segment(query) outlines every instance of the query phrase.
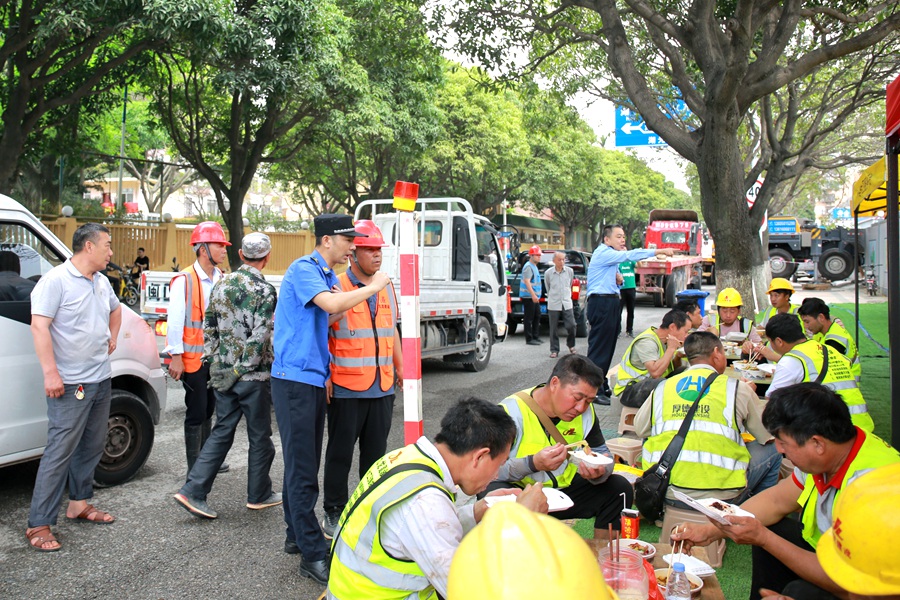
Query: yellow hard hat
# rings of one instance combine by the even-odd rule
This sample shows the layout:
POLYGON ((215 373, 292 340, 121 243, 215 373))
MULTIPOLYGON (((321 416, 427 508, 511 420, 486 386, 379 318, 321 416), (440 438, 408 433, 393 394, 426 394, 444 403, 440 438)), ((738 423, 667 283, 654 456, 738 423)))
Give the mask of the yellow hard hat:
POLYGON ((742 298, 737 290, 729 287, 724 289, 718 294, 716 302, 717 307, 742 307, 742 298))
POLYGON ((788 290, 793 293, 794 289, 792 283, 788 280, 784 278, 774 278, 772 279, 767 293, 780 290, 788 290))
POLYGON ((535 513, 516 503, 498 503, 487 510, 480 524, 464 537, 454 556, 449 573, 448 588, 448 600, 470 600, 474 598, 490 598, 496 600, 543 600, 548 597, 593 600, 617 600, 615 595, 606 585, 597 558, 583 539, 570 528, 552 517, 535 513))
POLYGON ((833 525, 819 540, 816 551, 819 562, 826 573, 837 585, 851 593, 867 596, 900 595, 900 564, 895 553, 897 541, 900 537, 900 519, 897 515, 897 507, 900 500, 900 463, 881 467, 856 479, 843 490, 833 508, 833 525))

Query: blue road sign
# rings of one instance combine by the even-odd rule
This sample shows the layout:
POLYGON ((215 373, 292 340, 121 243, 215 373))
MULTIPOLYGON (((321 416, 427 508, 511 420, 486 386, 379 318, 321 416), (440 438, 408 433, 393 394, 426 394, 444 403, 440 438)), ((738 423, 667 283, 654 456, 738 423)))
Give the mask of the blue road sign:
POLYGON ((641 116, 629 108, 617 106, 615 114, 615 125, 616 129, 615 142, 616 147, 651 146, 663 146, 667 145, 658 134, 649 129, 641 116))
POLYGON ((832 218, 836 220, 841 219, 852 219, 852 214, 850 208, 844 207, 837 207, 832 209, 832 218))

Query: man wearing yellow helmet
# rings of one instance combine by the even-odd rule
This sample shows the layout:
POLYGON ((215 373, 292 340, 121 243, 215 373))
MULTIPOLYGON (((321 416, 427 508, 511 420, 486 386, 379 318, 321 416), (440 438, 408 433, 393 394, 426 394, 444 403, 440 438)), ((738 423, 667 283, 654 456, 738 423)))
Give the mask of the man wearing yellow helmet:
MULTIPOLYGON (((815 554, 824 532, 832 523, 833 508, 853 481, 873 469, 900 463, 900 453, 879 438, 853 425, 846 404, 832 391, 817 383, 802 383, 773 392, 763 414, 763 425, 774 435, 777 449, 796 465, 793 475, 740 505, 755 517, 728 516, 729 525, 682 523, 671 539, 686 542, 685 546, 704 545, 726 537, 740 544, 752 545, 752 563, 751 600, 756 600, 763 588, 800 599, 831 598, 842 593, 841 589, 821 568, 815 554), (793 518, 799 510, 801 519, 793 518)), ((886 517, 895 517, 896 510, 885 509, 886 517)), ((884 553, 894 559, 889 550, 884 553)))
POLYGON ((725 288, 717 296, 715 313, 707 313, 698 329, 700 331, 709 331, 720 337, 724 337, 728 334, 733 332, 746 333, 751 344, 759 344, 761 340, 750 319, 740 316, 743 303, 741 296, 735 288, 725 288))
POLYGON ((798 309, 798 305, 791 304, 790 300, 794 290, 792 283, 786 279, 782 278, 773 278, 770 283, 767 293, 771 306, 761 311, 756 315, 755 320, 757 326, 764 327, 774 315, 784 313, 797 314, 798 309))

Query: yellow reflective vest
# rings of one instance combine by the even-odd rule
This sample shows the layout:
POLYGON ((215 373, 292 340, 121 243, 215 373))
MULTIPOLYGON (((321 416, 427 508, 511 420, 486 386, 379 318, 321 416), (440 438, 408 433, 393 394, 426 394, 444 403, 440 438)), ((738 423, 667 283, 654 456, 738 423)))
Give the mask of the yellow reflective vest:
POLYGON ((698 490, 741 489, 747 486, 746 471, 751 457, 741 436, 741 425, 736 418, 736 403, 739 381, 723 376, 717 377, 703 397, 698 400, 697 395, 714 369, 704 366, 689 369, 661 383, 650 397, 652 425, 650 435, 643 445, 643 465, 645 469, 658 462, 680 427, 693 402, 699 402, 679 456, 671 470, 671 484, 678 487, 698 490))
POLYGON ((818 334, 813 338, 823 344, 829 340, 833 340, 845 348, 843 355, 851 362, 851 370, 858 381, 861 374, 861 365, 857 346, 852 336, 846 329, 836 322, 833 321, 827 332, 818 334))
MULTIPOLYGON (((633 381, 637 382, 649 376, 648 370, 636 367, 632 360, 632 354, 635 344, 642 339, 650 339, 654 341, 657 346, 659 354, 658 358, 662 358, 665 353, 665 349, 662 342, 656 334, 656 327, 650 327, 635 338, 626 351, 620 364, 617 371, 617 380, 614 389, 614 394, 620 396, 628 384, 633 381)), ((660 377, 665 378, 674 371, 671 361, 666 370, 660 377)))
MULTIPOLYGON (((758 326, 765 327, 770 319, 777 314, 779 314, 776 308, 770 305, 768 308, 758 313, 755 317, 755 321, 758 326)), ((789 309, 786 314, 793 314, 798 315, 799 306, 791 304, 789 309)), ((801 326, 802 325, 802 318, 801 321, 801 326)))
MULTIPOLYGON (((509 396, 499 404, 509 413, 516 425, 517 435, 510 452, 510 458, 523 458, 534 455, 544 448, 554 446, 557 442, 548 435, 537 416, 521 399, 515 396, 509 396)), ((573 461, 565 460, 557 469, 548 472, 540 471, 513 483, 522 487, 528 484, 537 484, 558 488, 564 488, 570 485, 577 472, 577 466, 573 461)), ((555 425, 568 444, 584 440, 592 428, 596 419, 592 403, 580 417, 570 422, 560 421, 555 425)), ((541 385, 521 392, 529 395, 541 385)))
POLYGON ((852 481, 875 468, 900 462, 900 453, 875 435, 857 429, 857 439, 858 449, 847 466, 838 489, 830 486, 825 488, 821 495, 812 475, 806 474, 804 488, 797 502, 802 508, 801 520, 803 527, 802 536, 814 549, 823 533, 833 525, 832 510, 841 493, 852 481), (863 436, 863 441, 859 445, 859 436, 863 436))
POLYGON ((810 340, 796 345, 783 356, 791 356, 799 360, 803 364, 804 372, 804 382, 813 382, 818 378, 823 366, 823 350, 828 352, 828 366, 826 374, 821 383, 825 386, 839 394, 848 406, 853 424, 870 433, 874 430, 874 424, 868 412, 866 403, 851 369, 850 362, 834 348, 822 344, 814 340, 810 340))
MULTIPOLYGON (((710 328, 716 328, 721 338, 722 336, 720 328, 720 318, 717 312, 711 312, 707 314, 710 328)), ((740 325, 739 331, 743 333, 749 333, 753 327, 753 322, 747 318, 738 316, 739 327, 740 325)))
POLYGON ((368 470, 349 500, 346 508, 340 519, 332 547, 332 558, 327 597, 339 600, 363 599, 372 600, 433 600, 438 596, 422 570, 415 562, 394 558, 387 553, 380 543, 380 523, 384 511, 408 499, 424 489, 431 487, 438 489, 454 501, 456 496, 447 488, 439 465, 416 445, 412 444, 382 457, 368 470))

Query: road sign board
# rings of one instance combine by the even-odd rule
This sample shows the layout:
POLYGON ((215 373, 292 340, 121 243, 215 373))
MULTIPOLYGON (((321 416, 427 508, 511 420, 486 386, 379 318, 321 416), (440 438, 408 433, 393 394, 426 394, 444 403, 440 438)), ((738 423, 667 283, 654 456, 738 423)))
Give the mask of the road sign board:
POLYGON ((832 218, 836 220, 841 219, 852 219, 852 214, 850 208, 844 207, 836 207, 832 209, 831 214, 832 218))
POLYGON ((649 129, 641 116, 629 108, 617 106, 615 114, 615 124, 616 130, 615 143, 616 147, 651 146, 663 146, 667 145, 658 134, 649 129))

